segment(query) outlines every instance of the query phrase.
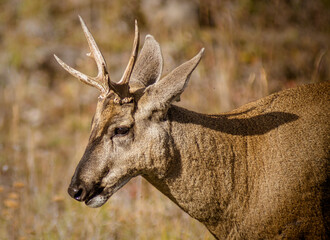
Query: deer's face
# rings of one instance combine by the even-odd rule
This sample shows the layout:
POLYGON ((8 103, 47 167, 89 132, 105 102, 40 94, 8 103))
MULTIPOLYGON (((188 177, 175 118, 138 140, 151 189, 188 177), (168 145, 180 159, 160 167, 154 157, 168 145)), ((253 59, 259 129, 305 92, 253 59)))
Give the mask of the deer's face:
POLYGON ((95 59, 99 72, 97 77, 90 77, 71 68, 55 56, 58 62, 70 73, 85 83, 98 88, 101 92, 97 105, 96 112, 93 119, 90 138, 84 154, 77 167, 71 181, 68 191, 73 198, 79 201, 84 201, 89 207, 100 207, 107 201, 109 197, 124 185, 132 178, 140 174, 155 176, 159 178, 165 177, 171 165, 173 150, 166 119, 167 111, 171 104, 182 93, 191 74, 200 60, 203 51, 189 61, 181 65, 165 77, 160 79, 162 68, 162 58, 159 45, 152 36, 147 35, 145 43, 137 60, 138 41, 138 31, 136 26, 134 45, 131 58, 122 79, 118 84, 110 81, 105 61, 95 42, 81 18, 80 20, 91 50, 90 56, 95 59))
POLYGON ((79 201, 84 201, 90 207, 98 207, 104 204, 110 196, 128 182, 131 178, 141 174, 155 174, 160 177, 164 176, 169 168, 171 161, 172 148, 170 138, 167 131, 167 123, 159 121, 151 116, 145 116, 149 112, 144 110, 142 105, 141 111, 134 102, 130 103, 122 104, 115 103, 113 94, 103 99, 99 99, 93 120, 90 138, 84 154, 75 171, 68 189, 69 194, 75 199, 79 201))
POLYGON ((75 171, 68 189, 69 194, 78 201, 85 201, 86 205, 93 207, 98 207, 104 204, 110 196, 133 177, 137 174, 135 160, 127 156, 131 148, 134 141, 134 120, 133 116, 134 108, 134 103, 122 105, 114 103, 113 94, 103 99, 99 99, 94 117, 92 123, 91 134, 84 154, 75 171))

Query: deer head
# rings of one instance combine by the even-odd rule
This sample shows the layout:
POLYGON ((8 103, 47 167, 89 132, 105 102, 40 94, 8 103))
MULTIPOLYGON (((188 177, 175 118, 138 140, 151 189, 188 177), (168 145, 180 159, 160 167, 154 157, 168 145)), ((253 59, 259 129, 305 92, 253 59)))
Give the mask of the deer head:
POLYGON ((66 64, 55 55, 56 60, 64 69, 84 83, 96 87, 101 93, 98 99, 96 110, 92 123, 90 138, 84 154, 77 167, 71 181, 68 192, 73 198, 79 201, 84 201, 88 207, 100 207, 108 200, 110 196, 123 186, 133 177, 140 175, 151 175, 161 179, 166 176, 170 170, 173 161, 174 147, 172 143, 168 124, 166 120, 167 111, 173 101, 178 98, 185 88, 191 74, 201 59, 204 49, 199 52, 194 58, 178 67, 161 79, 163 61, 160 46, 150 34, 146 36, 144 45, 138 58, 139 33, 137 24, 135 21, 135 35, 131 57, 121 80, 117 83, 111 81, 106 63, 90 32, 81 17, 79 17, 83 30, 88 42, 90 50, 89 56, 95 59, 98 70, 97 77, 90 77, 72 68, 66 64))

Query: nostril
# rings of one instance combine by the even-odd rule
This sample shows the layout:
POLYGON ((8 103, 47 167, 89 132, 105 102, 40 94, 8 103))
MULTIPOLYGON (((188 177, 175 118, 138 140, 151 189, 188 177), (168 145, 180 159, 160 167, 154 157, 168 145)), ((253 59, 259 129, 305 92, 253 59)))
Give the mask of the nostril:
POLYGON ((68 192, 71 197, 78 201, 83 201, 84 195, 85 197, 85 192, 83 188, 75 187, 71 187, 71 185, 68 189, 68 192))
POLYGON ((82 201, 82 197, 83 189, 81 188, 79 189, 78 189, 76 193, 75 193, 73 197, 75 198, 73 199, 76 199, 78 201, 82 201))

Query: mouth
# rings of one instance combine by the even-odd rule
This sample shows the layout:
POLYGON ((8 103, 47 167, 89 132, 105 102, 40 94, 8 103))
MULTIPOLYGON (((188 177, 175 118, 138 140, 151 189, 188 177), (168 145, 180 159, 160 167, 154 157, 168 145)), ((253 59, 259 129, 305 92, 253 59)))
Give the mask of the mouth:
POLYGON ((97 208, 100 207, 105 204, 110 197, 128 182, 131 178, 132 177, 127 177, 121 181, 109 187, 103 187, 96 189, 96 190, 86 201, 85 199, 85 204, 89 207, 93 208, 97 208))
POLYGON ((107 200, 110 196, 107 199, 106 196, 102 193, 104 192, 104 188, 98 188, 86 201, 85 199, 85 204, 90 207, 94 208, 102 206, 107 200))

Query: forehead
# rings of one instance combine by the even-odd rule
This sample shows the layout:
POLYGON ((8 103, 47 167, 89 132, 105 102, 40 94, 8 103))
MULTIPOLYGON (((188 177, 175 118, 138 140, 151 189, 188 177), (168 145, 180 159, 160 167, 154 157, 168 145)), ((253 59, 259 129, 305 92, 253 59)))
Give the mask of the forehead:
POLYGON ((110 95, 109 97, 103 98, 99 98, 98 101, 94 118, 93 123, 97 123, 99 124, 106 123, 106 122, 119 120, 128 116, 130 116, 134 108, 134 104, 133 103, 123 104, 115 103, 114 100, 114 96, 110 95))

